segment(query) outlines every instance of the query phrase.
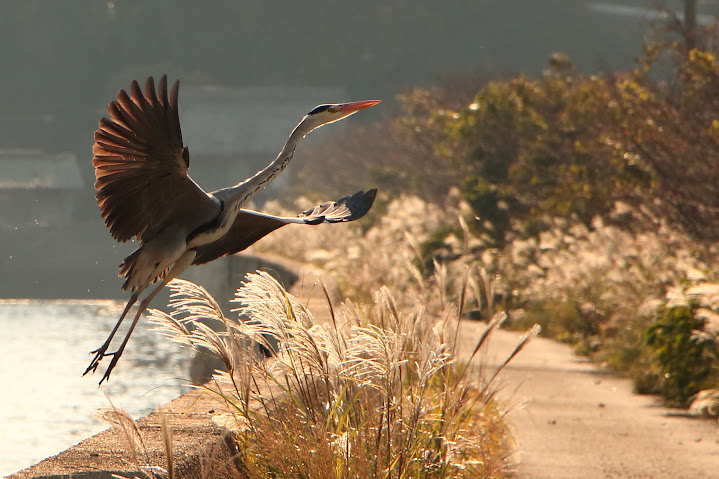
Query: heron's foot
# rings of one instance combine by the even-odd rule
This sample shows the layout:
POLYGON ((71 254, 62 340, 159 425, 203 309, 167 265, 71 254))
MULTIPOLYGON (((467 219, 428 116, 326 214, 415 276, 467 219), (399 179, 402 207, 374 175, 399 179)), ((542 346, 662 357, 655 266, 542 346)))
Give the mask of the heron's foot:
POLYGON ((90 354, 96 354, 87 368, 83 375, 84 376, 91 372, 95 372, 100 362, 105 355, 106 346, 105 348, 100 348, 96 350, 91 351, 90 354))
POLYGON ((116 354, 117 353, 106 353, 107 350, 110 344, 108 341, 99 348, 90 352, 90 353, 95 355, 90 364, 82 375, 86 375, 90 372, 95 372, 101 361, 104 357, 116 354))
POLYGON ((106 352, 108 345, 103 345, 102 347, 91 352, 91 354, 95 353, 95 356, 86 370, 83 376, 91 372, 95 372, 101 361, 104 357, 112 356, 112 359, 99 383, 100 386, 104 381, 108 380, 112 371, 115 367, 123 351, 119 350, 109 353, 106 352))
POLYGON ((118 349, 117 351, 110 353, 105 353, 102 357, 108 356, 112 356, 112 359, 105 372, 102 378, 99 382, 101 386, 104 381, 108 380, 111 373, 117 364, 121 355, 122 355, 123 349, 118 349))

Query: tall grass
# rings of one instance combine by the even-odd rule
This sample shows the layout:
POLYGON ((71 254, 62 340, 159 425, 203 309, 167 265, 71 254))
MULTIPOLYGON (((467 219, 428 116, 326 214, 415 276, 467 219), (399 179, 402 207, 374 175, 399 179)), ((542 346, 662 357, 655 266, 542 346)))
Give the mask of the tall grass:
POLYGON ((524 328, 538 322, 546 335, 573 344, 577 352, 632 378, 637 392, 661 394, 667 404, 687 404, 690 395, 702 389, 710 389, 696 410, 712 411, 705 404, 719 383, 719 367, 706 368, 719 348, 719 302, 703 292, 719 281, 719 271, 712 260, 717 254, 717 245, 702 245, 653 214, 651 209, 618 203, 609 218, 595 218, 589 226, 575 218, 536 217, 531 226, 515 220, 506 235, 507 246, 496 249, 482 231, 493 229, 485 220, 472 217, 472 209, 457 198, 440 207, 407 195, 389 201, 382 216, 366 232, 349 228, 320 230, 319 242, 307 237, 311 232, 281 231, 259 246, 276 250, 285 247, 290 254, 315 263, 333 273, 344 293, 361 300, 371 284, 389 284, 398 302, 405 306, 420 302, 439 302, 429 272, 440 271, 448 283, 460 282, 464 268, 485 271, 484 281, 491 289, 474 295, 478 304, 488 305, 488 298, 507 311, 512 327, 524 328), (680 349, 653 340, 657 325, 663 325, 666 310, 689 305, 690 301, 695 304, 681 321, 697 329, 680 349), (673 397, 670 377, 693 384, 673 397), (680 351, 686 347, 696 351, 696 361, 680 351), (655 225, 652 231, 635 225, 655 225), (455 225, 456 216, 467 219, 455 225), (476 221, 482 222, 483 228, 474 228, 476 221))
MULTIPOLYGON (((461 317, 474 279, 468 269, 461 283, 450 286, 439 272, 433 279, 437 300, 407 308, 399 304, 387 287, 380 288, 367 306, 347 301, 339 307, 330 303, 331 319, 318 323, 302 301, 287 292, 267 272, 248 274, 235 299, 237 318, 226 318, 213 298, 201 287, 182 280, 172 280, 171 313, 152 310, 150 320, 168 337, 201 353, 209 352, 221 358, 228 371, 217 371, 205 388, 226 406, 239 446, 237 477, 279 477, 328 478, 373 477, 390 478, 417 477, 439 478, 450 477, 501 478, 510 464, 511 445, 496 394, 496 373, 476 366, 474 359, 500 321, 499 315, 491 321, 470 357, 461 358, 457 355, 461 317), (273 354, 267 359, 260 353, 257 344, 273 354)), ((538 331, 534 327, 508 360, 538 331)))

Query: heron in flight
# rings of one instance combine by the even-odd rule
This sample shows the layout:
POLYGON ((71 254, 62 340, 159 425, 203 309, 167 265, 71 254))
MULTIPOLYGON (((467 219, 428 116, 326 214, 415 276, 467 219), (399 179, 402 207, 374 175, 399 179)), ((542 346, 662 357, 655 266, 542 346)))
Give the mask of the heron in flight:
POLYGON ((182 139, 178 109, 179 80, 174 83, 168 97, 167 78, 163 75, 156 91, 153 77, 147 78, 144 94, 136 80, 131 83, 130 94, 121 89, 116 100, 108 105, 109 118, 102 118, 94 135, 93 160, 97 204, 113 238, 122 243, 135 238, 142 244, 119 265, 119 276, 124 277, 123 290, 130 291, 131 295, 119 319, 104 343, 90 354, 95 355, 84 374, 95 371, 104 357, 113 357, 99 384, 107 379, 119 360, 138 321, 150 302, 164 286, 192 265, 203 264, 243 250, 274 230, 291 223, 311 225, 352 221, 364 217, 373 203, 377 190, 362 191, 312 208, 295 217, 278 217, 242 208, 248 201, 278 175, 289 163, 300 140, 317 127, 342 119, 380 102, 375 100, 317 106, 304 117, 293 131, 275 160, 249 178, 233 186, 207 193, 188 176, 189 152, 182 139), (134 319, 119 348, 112 353, 107 351, 117 330, 130 309, 147 286, 160 282, 140 303, 134 319))

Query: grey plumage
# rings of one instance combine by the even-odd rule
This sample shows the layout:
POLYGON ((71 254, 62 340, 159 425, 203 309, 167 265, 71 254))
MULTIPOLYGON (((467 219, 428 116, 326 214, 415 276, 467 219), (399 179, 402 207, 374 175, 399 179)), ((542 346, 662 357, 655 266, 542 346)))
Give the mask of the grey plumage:
POLYGON ((223 256, 241 251, 276 229, 292 223, 309 225, 355 221, 369 212, 377 190, 362 191, 312 208, 295 217, 279 217, 241 208, 247 201, 280 173, 291 160, 298 142, 317 127, 336 121, 380 102, 376 100, 319 106, 306 115, 293 131, 276 159, 254 175, 234 186, 207 193, 190 178, 188 171, 190 160, 189 148, 183 144, 178 108, 179 82, 175 82, 168 94, 167 78, 163 75, 156 91, 153 77, 148 77, 143 93, 137 81, 132 82, 129 95, 122 89, 108 107, 109 118, 101 119, 94 138, 92 163, 96 174, 97 203, 113 238, 121 242, 136 238, 142 245, 119 266, 119 274, 126 279, 122 289, 133 292, 115 327, 103 345, 93 352, 95 356, 85 372, 95 371, 105 355, 113 357, 100 383, 107 378, 119 359, 140 316, 161 288, 191 265, 203 264, 223 256), (121 322, 144 289, 155 282, 161 282, 141 303, 130 328, 119 348, 113 353, 106 352, 121 322))

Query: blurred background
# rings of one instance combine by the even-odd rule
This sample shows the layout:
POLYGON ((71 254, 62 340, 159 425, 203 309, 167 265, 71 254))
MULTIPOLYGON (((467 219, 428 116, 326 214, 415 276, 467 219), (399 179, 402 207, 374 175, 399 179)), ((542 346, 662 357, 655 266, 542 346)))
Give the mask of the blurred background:
MULTIPOLYGON (((323 153, 341 161, 344 146, 392 164, 391 148, 367 132, 373 123, 408 113, 400 95, 441 86, 442 98, 457 106, 470 104, 479 86, 492 79, 515 77, 540 78, 552 67, 586 75, 635 70, 645 41, 665 32, 671 41, 673 19, 681 21, 688 2, 693 5, 697 29, 713 23, 719 7, 716 2, 547 0, 366 1, 346 3, 324 0, 311 2, 250 0, 203 2, 180 0, 46 2, 37 0, 12 0, 0 2, 0 288, 0 322, 6 333, 0 343, 0 378, 13 397, 44 396, 48 403, 4 400, 0 405, 0 473, 7 473, 56 452, 102 426, 88 419, 99 402, 108 405, 94 378, 61 384, 49 395, 26 386, 41 384, 49 373, 44 364, 69 360, 61 369, 79 377, 90 349, 101 343, 116 311, 102 301, 124 299, 115 267, 134 249, 132 244, 116 245, 102 222, 94 198, 92 156, 93 131, 120 88, 128 89, 131 81, 164 74, 181 81, 179 104, 184 139, 192 155, 191 176, 208 191, 245 178, 274 158, 293 126, 316 104, 346 100, 383 99, 382 105, 315 133, 301 146, 289 171, 256 200, 260 204, 280 194, 284 187, 297 194, 303 193, 303 177, 332 183, 332 170, 323 168, 323 153), (62 422, 74 414, 79 417, 72 433, 55 431, 56 441, 33 450, 31 439, 18 440, 44 433, 46 421, 62 422), (49 409, 57 397, 75 398, 71 412, 49 409), (28 444, 24 453, 7 445, 28 444), (73 341, 79 334, 85 338, 81 346, 73 341)), ((132 373, 122 374, 124 366, 146 367, 145 360, 129 358, 112 378, 110 399, 118 398, 134 415, 145 412, 183 389, 175 383, 166 388, 167 394, 136 405, 138 390, 125 387, 132 382, 146 393, 154 380, 138 384, 132 373)), ((177 361, 161 361, 165 378, 181 376, 177 361)), ((392 169, 366 178, 387 182, 392 169)), ((352 192, 374 186, 355 179, 352 192)), ((447 188, 433 187, 433 196, 447 195, 447 188)))
MULTIPOLYGON (((616 4, 571 0, 552 0, 539 3, 519 0, 456 1, 441 5, 432 1, 371 1, 341 6, 329 1, 314 2, 310 8, 296 2, 218 1, 211 8, 191 1, 158 1, 138 2, 118 0, 110 2, 82 1, 67 5, 37 1, 5 2, 0 19, 0 59, 2 66, 0 97, 0 239, 4 253, 0 259, 0 297, 40 298, 121 297, 114 268, 133 247, 115 246, 101 222, 93 197, 94 172, 90 164, 93 133, 110 100, 133 80, 167 73, 171 81, 181 79, 180 106, 184 138, 193 158, 191 174, 208 191, 238 181, 261 167, 275 155, 290 130, 311 107, 319 103, 351 99, 382 98, 386 103, 350 121, 369 122, 392 108, 392 100, 398 92, 472 74, 505 75, 521 72, 539 76, 553 52, 565 52, 579 69, 589 72, 631 69, 642 50, 642 38, 650 31, 652 0, 616 4)), ((309 139, 319 141, 353 125, 347 122, 319 131, 309 139)))

